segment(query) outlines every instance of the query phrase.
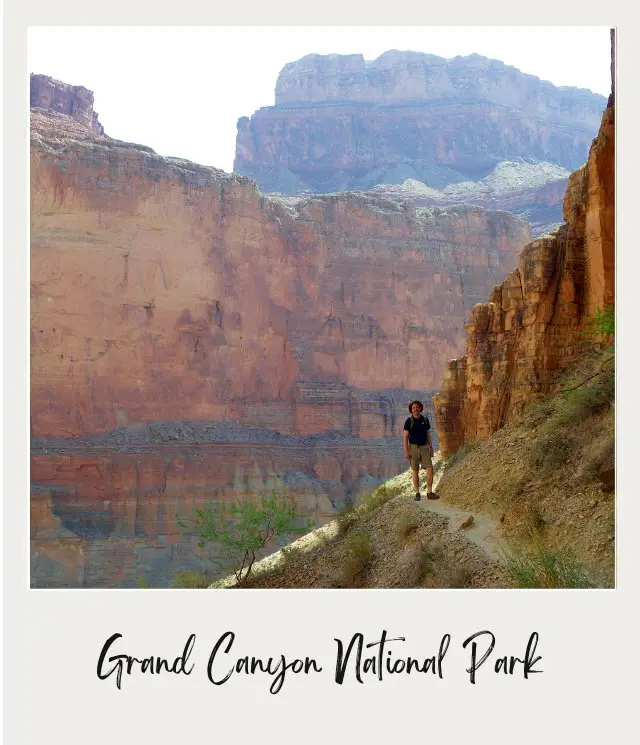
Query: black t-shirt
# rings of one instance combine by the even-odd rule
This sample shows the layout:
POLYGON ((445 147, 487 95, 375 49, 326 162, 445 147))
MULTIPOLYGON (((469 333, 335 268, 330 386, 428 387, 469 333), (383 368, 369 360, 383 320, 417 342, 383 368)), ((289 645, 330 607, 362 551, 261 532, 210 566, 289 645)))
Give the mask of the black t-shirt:
POLYGON ((409 431, 409 442, 418 445, 427 445, 427 432, 430 428, 429 419, 422 415, 417 420, 412 415, 405 421, 404 430, 409 431), (410 428, 411 420, 413 417, 413 424, 410 428))

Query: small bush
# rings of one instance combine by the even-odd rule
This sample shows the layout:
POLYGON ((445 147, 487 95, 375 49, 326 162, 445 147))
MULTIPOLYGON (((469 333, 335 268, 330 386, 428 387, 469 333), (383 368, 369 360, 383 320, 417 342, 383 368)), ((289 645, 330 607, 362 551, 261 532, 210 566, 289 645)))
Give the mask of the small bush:
POLYGON ((349 536, 345 562, 342 568, 342 578, 343 582, 346 587, 355 587, 361 585, 365 574, 370 564, 372 553, 370 538, 364 531, 355 531, 349 536))
POLYGON ((357 510, 359 514, 366 514, 374 511, 395 497, 402 493, 402 487, 385 483, 380 486, 373 492, 367 495, 362 501, 357 510))
POLYGON ((579 424, 600 411, 612 402, 615 396, 615 385, 613 373, 608 372, 602 380, 595 385, 576 388, 562 393, 562 397, 554 418, 557 427, 567 427, 579 424))
POLYGON ((538 394, 529 402, 525 406, 523 413, 523 420, 534 427, 540 424, 547 422, 554 412, 555 408, 553 397, 548 395, 538 394))
POLYGON ((554 429, 539 437, 533 444, 529 452, 530 461, 532 466, 538 469, 543 477, 547 476, 553 471, 562 466, 566 463, 572 452, 572 443, 570 439, 564 431, 558 429, 554 429))
MULTIPOLYGON (((290 540, 293 535, 310 531, 313 526, 311 520, 299 512, 294 501, 286 496, 277 496, 274 490, 269 497, 263 494, 256 501, 246 500, 236 500, 232 502, 211 502, 195 510, 195 516, 192 522, 192 527, 199 535, 199 546, 203 547, 210 542, 218 545, 232 567, 237 583, 240 584, 250 575, 258 554, 268 546, 285 536, 290 540)), ((188 521, 178 519, 178 524, 185 528, 189 528, 188 521)))
POLYGON ((410 588, 424 587, 429 576, 433 575, 434 567, 434 555, 429 547, 416 543, 411 553, 405 556, 404 571, 404 575, 397 587, 410 588))
POLYGON ((420 523, 418 516, 407 513, 400 516, 396 526, 397 535, 400 540, 407 540, 412 534, 416 532, 419 527, 420 523))
POLYGON ((596 586, 585 567, 578 563, 570 552, 558 550, 552 550, 545 548, 540 540, 534 540, 530 548, 526 549, 512 547, 504 553, 504 566, 508 580, 512 587, 525 589, 546 588, 592 588, 596 586))
POLYGON ((357 521, 357 517, 353 506, 349 503, 345 503, 338 513, 336 520, 338 529, 337 532, 338 536, 343 536, 350 531, 357 521))
POLYGON ((171 585, 173 588, 188 589, 206 589, 213 583, 213 579, 208 577, 206 573, 202 574, 195 571, 182 571, 173 575, 173 580, 171 585))

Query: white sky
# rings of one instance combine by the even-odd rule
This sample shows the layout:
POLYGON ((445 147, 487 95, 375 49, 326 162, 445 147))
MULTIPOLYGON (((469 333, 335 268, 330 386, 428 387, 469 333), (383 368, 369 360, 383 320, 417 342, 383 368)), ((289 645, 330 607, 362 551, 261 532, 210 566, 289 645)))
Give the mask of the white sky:
POLYGON ((164 156, 176 156, 231 171, 234 157, 237 118, 251 115, 258 107, 274 105, 274 89, 279 71, 286 63, 312 53, 360 53, 370 60, 391 49, 420 51, 447 57, 476 53, 498 60, 558 85, 578 86, 607 96, 610 91, 610 51, 609 28, 592 26, 574 27, 446 27, 442 26, 390 27, 275 27, 265 26, 177 27, 31 27, 28 36, 28 72, 45 74, 74 85, 83 85, 95 92, 95 108, 108 136, 149 146, 164 156))

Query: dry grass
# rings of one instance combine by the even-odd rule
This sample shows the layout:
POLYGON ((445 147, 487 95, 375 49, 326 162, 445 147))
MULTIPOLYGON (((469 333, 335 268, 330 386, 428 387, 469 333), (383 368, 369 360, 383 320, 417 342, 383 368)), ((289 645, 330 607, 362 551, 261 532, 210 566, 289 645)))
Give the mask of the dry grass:
POLYGON ((346 503, 345 504, 338 513, 336 520, 338 529, 338 535, 343 536, 357 523, 357 516, 353 505, 346 503))
POLYGON ((341 585, 348 588, 361 587, 364 585, 366 573, 370 565, 372 554, 372 550, 370 537, 364 530, 360 529, 352 532, 348 537, 345 555, 341 573, 341 585))
POLYGON ((570 551, 547 548, 541 538, 536 538, 527 546, 512 547, 506 550, 504 556, 505 568, 509 583, 513 588, 530 589, 545 588, 572 589, 579 588, 588 589, 604 584, 595 580, 592 572, 580 563, 576 559, 570 551))
POLYGON ((401 541, 405 541, 414 534, 418 530, 420 523, 418 516, 405 510, 398 516, 397 522, 395 527, 397 536, 401 541))

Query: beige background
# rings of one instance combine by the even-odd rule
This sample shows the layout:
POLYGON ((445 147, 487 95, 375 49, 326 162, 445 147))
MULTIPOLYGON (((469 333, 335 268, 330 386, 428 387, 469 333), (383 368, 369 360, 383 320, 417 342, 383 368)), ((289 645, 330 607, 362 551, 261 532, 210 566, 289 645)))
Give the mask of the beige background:
POLYGON ((492 743, 627 742, 631 726, 632 664, 637 655, 636 616, 632 610, 637 538, 631 535, 638 518, 637 496, 630 473, 633 421, 638 422, 637 397, 633 388, 634 276, 639 269, 635 220, 639 148, 631 133, 638 111, 633 70, 639 68, 634 18, 616 9, 616 3, 538 2, 534 5, 456 3, 455 7, 414 2, 410 4, 324 2, 320 5, 248 2, 228 11, 184 1, 172 15, 152 3, 111 0, 106 4, 7 0, 5 4, 4 51, 5 130, 5 271, 4 285, 5 377, 4 442, 5 731, 7 743, 158 743, 217 741, 277 743, 435 741, 492 743), (585 592, 455 591, 257 591, 240 593, 172 591, 28 591, 28 317, 27 110, 26 24, 239 24, 249 18, 254 23, 322 23, 361 24, 368 21, 425 24, 493 24, 548 20, 556 24, 618 24, 618 41, 618 160, 618 396, 625 405, 618 408, 618 590, 585 592), (435 653, 443 632, 454 636, 445 663, 445 679, 399 675, 378 683, 334 685, 335 635, 346 640, 358 630, 374 641, 383 629, 408 638, 402 650, 416 657, 435 653), (211 686, 205 677, 209 648, 227 628, 238 634, 234 652, 253 655, 315 656, 325 671, 311 677, 291 676, 277 696, 268 693, 269 679, 235 677, 222 687, 211 686), (126 678, 121 692, 111 680, 100 682, 95 673, 98 654, 105 639, 117 630, 125 635, 120 648, 136 655, 179 655, 190 632, 198 634, 191 677, 165 676, 126 678), (497 634, 497 653, 522 655, 530 632, 539 631, 543 673, 526 681, 481 670, 476 686, 468 684, 462 640, 484 627, 497 634))

